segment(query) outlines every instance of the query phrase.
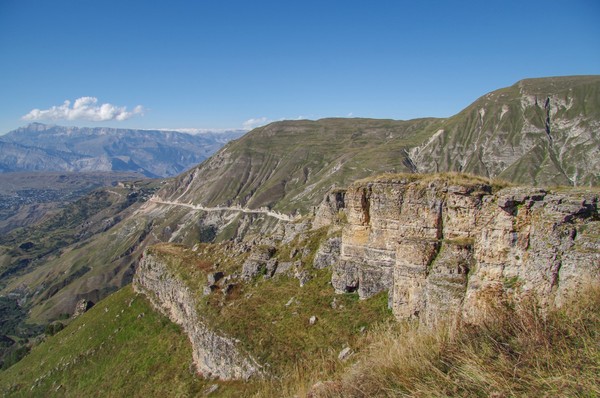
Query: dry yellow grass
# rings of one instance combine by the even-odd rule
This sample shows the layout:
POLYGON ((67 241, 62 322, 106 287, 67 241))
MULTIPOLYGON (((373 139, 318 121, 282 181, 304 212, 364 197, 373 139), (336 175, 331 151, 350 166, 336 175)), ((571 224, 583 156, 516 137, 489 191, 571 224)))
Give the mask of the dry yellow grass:
POLYGON ((281 396, 340 397, 540 397, 596 397, 600 395, 600 289, 592 289, 580 294, 577 301, 566 307, 543 313, 533 298, 520 303, 499 305, 480 325, 439 325, 434 328, 425 328, 414 323, 388 324, 376 328, 365 336, 362 349, 354 365, 344 367, 338 363, 328 367, 331 357, 318 366, 301 370, 279 385, 281 396))

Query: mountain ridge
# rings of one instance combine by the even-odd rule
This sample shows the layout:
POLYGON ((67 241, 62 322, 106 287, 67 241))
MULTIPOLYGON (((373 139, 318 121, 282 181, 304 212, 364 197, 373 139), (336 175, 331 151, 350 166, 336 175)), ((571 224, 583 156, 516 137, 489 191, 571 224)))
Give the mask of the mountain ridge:
POLYGON ((600 76, 569 76, 563 77, 523 79, 513 85, 485 94, 457 114, 448 118, 423 118, 404 121, 380 119, 340 118, 275 122, 253 130, 242 138, 225 146, 211 158, 168 183, 159 193, 161 199, 167 201, 181 201, 207 207, 240 205, 249 208, 267 207, 288 214, 298 212, 306 215, 332 187, 346 185, 354 180, 380 173, 416 172, 421 173, 452 172, 466 172, 490 178, 499 178, 520 184, 545 186, 566 185, 600 185, 600 138, 597 133, 600 127, 600 76))
POLYGON ((600 76, 567 76, 563 77, 523 79, 511 86, 485 94, 456 115, 446 119, 428 142, 411 150, 411 156, 419 172, 438 172, 449 171, 468 172, 489 177, 496 177, 523 184, 542 185, 599 185, 600 159, 599 139, 597 132, 600 126, 600 76))
POLYGON ((27 126, 12 131, 0 137, 0 171, 31 171, 35 170, 54 171, 132 171, 139 172, 149 177, 165 177, 175 175, 204 160, 230 140, 239 138, 246 131, 238 130, 215 133, 205 132, 194 135, 175 131, 130 129, 95 127, 70 127, 32 123, 27 126))

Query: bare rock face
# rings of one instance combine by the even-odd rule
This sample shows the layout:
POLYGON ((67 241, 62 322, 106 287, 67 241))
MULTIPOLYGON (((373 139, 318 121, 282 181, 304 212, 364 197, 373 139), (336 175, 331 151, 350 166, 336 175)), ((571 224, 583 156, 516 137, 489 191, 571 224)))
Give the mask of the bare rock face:
POLYGON ((341 245, 341 237, 333 237, 325 240, 322 243, 315 254, 313 265, 315 268, 320 269, 328 267, 336 264, 339 260, 341 245))
POLYGON ((76 303, 74 311, 72 317, 74 318, 78 317, 89 310, 90 308, 94 306, 94 302, 83 299, 81 299, 76 303))
POLYGON ((247 281, 249 281, 256 276, 262 274, 269 277, 273 275, 275 272, 277 265, 276 261, 272 258, 276 250, 276 248, 272 246, 258 246, 253 249, 242 267, 242 278, 247 281))
POLYGON ((326 194, 322 202, 315 210, 315 216, 312 228, 317 229, 326 225, 330 225, 334 224, 338 221, 340 216, 345 210, 345 190, 335 189, 326 194))
POLYGON ((235 340, 219 334, 209 328, 197 312, 194 295, 184 283, 168 270, 167 266, 156 256, 146 252, 140 263, 134 278, 134 289, 146 295, 157 309, 183 328, 191 342, 193 350, 193 360, 199 373, 206 377, 214 377, 224 380, 245 379, 262 374, 260 365, 251 357, 243 354, 238 348, 235 340))
POLYGON ((457 182, 441 177, 420 179, 399 177, 395 179, 383 179, 352 185, 345 195, 348 223, 343 230, 340 259, 333 267, 332 283, 337 292, 358 291, 360 298, 367 298, 386 289, 390 294, 390 305, 397 319, 417 317, 427 323, 434 323, 443 317, 460 315, 474 323, 492 301, 513 295, 534 294, 543 306, 560 304, 577 293, 583 286, 600 283, 600 219, 598 213, 599 192, 584 191, 551 192, 534 188, 506 188, 494 194, 491 186, 481 180, 464 178, 457 182))

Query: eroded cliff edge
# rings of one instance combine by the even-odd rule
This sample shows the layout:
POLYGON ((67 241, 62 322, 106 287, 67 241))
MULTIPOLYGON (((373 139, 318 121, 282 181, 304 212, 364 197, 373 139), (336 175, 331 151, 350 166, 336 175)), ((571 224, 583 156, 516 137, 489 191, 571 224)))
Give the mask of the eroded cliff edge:
MULTIPOLYGON (((258 375, 269 375, 269 355, 259 355, 272 348, 263 346, 261 339, 244 339, 246 331, 260 328, 268 336, 281 319, 298 319, 296 309, 291 309, 302 289, 324 296, 355 291, 363 300, 386 290, 389 305, 397 319, 418 318, 429 325, 448 317, 461 317, 469 322, 478 322, 490 307, 504 299, 534 296, 542 307, 561 305, 587 287, 600 283, 600 218, 598 212, 599 190, 545 189, 527 187, 500 187, 485 179, 472 176, 450 175, 390 175, 357 182, 345 190, 333 189, 311 216, 292 221, 280 220, 275 232, 245 235, 244 239, 197 247, 159 245, 145 251, 134 278, 134 287, 147 295, 158 309, 182 326, 192 343, 194 360, 200 374, 225 379, 246 379, 258 375), (232 306, 247 305, 251 297, 257 298, 257 306, 287 308, 281 312, 262 311, 259 324, 245 321, 253 315, 224 311, 232 306), (232 322, 247 323, 247 328, 233 328, 230 335, 219 332, 215 320, 222 326, 232 322), (273 289, 260 286, 285 283, 279 302, 261 294, 273 294, 273 289), (217 306, 215 314, 198 304, 200 295, 217 306), (331 286, 326 283, 330 277, 327 268, 331 268, 331 286), (254 358, 261 358, 262 368, 254 358)), ((309 315, 319 314, 298 326, 327 324, 327 314, 314 305, 309 315)), ((337 310, 338 302, 334 299, 325 301, 331 309, 337 310)), ((303 307, 311 301, 305 297, 303 307)))
POLYGON ((486 180, 460 176, 387 176, 357 183, 351 186, 345 194, 347 222, 343 229, 340 260, 333 266, 332 284, 338 292, 357 291, 362 299, 384 290, 389 291, 389 303, 398 319, 417 317, 429 324, 449 315, 461 315, 468 321, 476 321, 490 304, 512 295, 534 294, 542 306, 559 305, 570 297, 575 297, 583 286, 600 282, 600 219, 598 213, 598 190, 546 190, 528 187, 510 187, 498 190, 486 180))
POLYGON ((261 367, 251 356, 243 354, 239 349, 236 340, 220 334, 208 325, 197 311, 195 293, 171 270, 166 262, 156 254, 151 251, 146 251, 138 267, 133 283, 135 291, 145 294, 157 309, 183 328, 189 338, 192 345, 193 360, 199 374, 206 377, 214 377, 224 380, 247 379, 261 374, 261 367))

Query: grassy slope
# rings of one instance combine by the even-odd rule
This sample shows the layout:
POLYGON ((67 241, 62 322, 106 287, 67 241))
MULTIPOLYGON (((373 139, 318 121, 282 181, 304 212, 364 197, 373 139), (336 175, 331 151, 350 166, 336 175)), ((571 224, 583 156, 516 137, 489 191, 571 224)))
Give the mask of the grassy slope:
MULTIPOLYGON (((482 396, 498 393, 502 396, 528 396, 541 391, 555 396, 565 390, 568 395, 592 396, 599 393, 600 347, 600 326, 596 309, 600 303, 600 294, 589 294, 590 300, 580 300, 579 306, 544 317, 532 307, 517 310, 505 306, 482 328, 462 327, 451 332, 441 329, 428 333, 409 324, 378 326, 391 319, 385 294, 360 302, 355 294, 335 295, 330 285, 330 271, 311 268, 314 254, 327 232, 326 228, 304 234, 277 249, 275 257, 282 261, 301 261, 300 271, 307 271, 313 278, 302 287, 291 275, 280 275, 268 280, 259 275, 249 285, 238 284, 226 295, 219 288, 209 296, 201 296, 207 273, 218 269, 228 275, 238 272, 247 254, 236 250, 231 241, 215 245, 199 244, 194 250, 183 245, 165 244, 154 246, 150 251, 165 258, 175 274, 198 293, 198 310, 214 328, 241 341, 242 346, 268 368, 275 378, 247 383, 219 383, 219 396, 303 396, 316 381, 333 380, 321 393, 326 396, 482 396), (338 352, 347 345, 358 351, 348 363, 337 360, 338 352), (307 321, 314 314, 318 320, 314 326, 307 321)), ((198 394, 213 383, 191 377, 189 370, 191 355, 188 348, 181 352, 172 344, 187 344, 183 335, 163 318, 153 313, 140 296, 129 306, 134 295, 127 287, 102 302, 57 335, 33 350, 24 360, 0 375, 0 389, 10 387, 14 393, 28 396, 35 380, 49 372, 38 387, 42 397, 62 385, 57 393, 75 396, 92 395, 101 391, 113 396, 134 395, 140 390, 140 396, 198 394), (136 381, 131 389, 129 385, 134 374, 136 381), (147 316, 137 318, 142 311, 147 316)), ((382 175, 377 180, 408 178, 414 176, 382 175)), ((453 174, 446 177, 462 181, 468 176, 453 174)))
POLYGON ((444 133, 422 150, 418 157, 419 169, 427 172, 446 171, 463 171, 486 176, 503 178, 516 183, 544 185, 573 185, 574 175, 578 185, 598 185, 598 137, 594 132, 600 119, 600 76, 575 76, 570 77, 531 79, 521 81, 512 86, 486 94, 458 114, 443 121, 439 127, 444 133), (545 129, 546 112, 544 106, 547 97, 550 97, 552 143, 548 138, 545 129), (537 98, 537 104, 524 105, 524 97, 537 98), (574 133, 578 129, 585 132, 574 133))
POLYGON ((500 306, 479 326, 460 325, 452 328, 441 326, 430 331, 408 324, 392 325, 376 330, 366 338, 365 348, 359 356, 357 366, 329 377, 335 380, 315 390, 313 397, 445 397, 449 396, 468 397, 600 397, 600 319, 598 311, 600 304, 600 290, 582 291, 575 302, 561 309, 555 309, 547 314, 542 314, 534 301, 524 301, 519 304, 500 306))
POLYGON ((229 144, 214 157, 188 173, 180 176, 161 192, 165 198, 175 199, 184 194, 179 200, 207 205, 239 204, 252 208, 267 206, 286 212, 305 211, 321 200, 325 192, 333 185, 344 186, 353 180, 373 174, 391 171, 410 171, 405 150, 426 140, 431 133, 426 128, 440 121, 432 118, 407 121, 364 119, 327 119, 277 122, 255 130, 235 142, 229 144))
POLYGON ((331 285, 331 269, 312 269, 312 259, 325 231, 319 230, 308 235, 305 239, 292 241, 287 245, 280 246, 275 256, 282 261, 299 261, 303 263, 299 270, 304 270, 313 277, 304 286, 300 286, 299 281, 289 274, 276 275, 269 280, 259 276, 248 284, 237 283, 230 293, 225 296, 220 288, 208 296, 201 296, 202 288, 206 283, 206 273, 214 270, 214 263, 219 262, 218 269, 228 275, 240 270, 244 255, 238 257, 227 255, 227 245, 200 245, 196 253, 180 245, 164 244, 151 248, 152 253, 162 257, 174 272, 192 289, 197 292, 198 310, 211 326, 225 334, 240 340, 243 347, 261 363, 266 365, 269 373, 286 378, 301 363, 317 364, 323 361, 335 363, 338 354, 346 346, 355 347, 365 330, 380 322, 391 319, 391 313, 387 307, 387 294, 380 294, 368 300, 359 300, 357 294, 336 295, 331 285), (290 260, 290 251, 296 247, 308 250, 302 258, 300 254, 290 260), (317 322, 313 325, 308 324, 311 316, 317 316, 317 322))
POLYGON ((252 208, 266 206, 288 213, 298 211, 305 213, 320 201, 324 193, 333 185, 345 186, 357 179, 384 172, 414 171, 413 161, 418 164, 418 169, 427 172, 460 171, 527 184, 554 185, 597 185, 600 153, 596 131, 600 118, 600 76, 576 76, 556 78, 529 79, 485 95, 456 115, 446 119, 419 119, 404 121, 366 119, 326 119, 277 122, 257 129, 225 147, 215 156, 193 170, 177 178, 160 193, 166 199, 198 203, 208 206, 238 204, 252 208), (549 96, 551 111, 551 141, 546 133, 545 125, 546 119, 545 101, 549 96), (444 134, 438 135, 411 158, 406 151, 423 144, 442 129, 444 134))
POLYGON ((169 320, 153 311, 144 297, 136 295, 129 286, 102 301, 85 314, 78 318, 65 329, 34 348, 29 355, 9 369, 0 373, 0 390, 11 396, 47 396, 54 395, 75 397, 90 396, 191 396, 201 391, 210 383, 196 377, 190 372, 191 350, 186 336, 169 320))
MULTIPOLYGON (((187 340, 178 328, 152 310, 143 296, 136 296, 128 286, 104 300, 65 329, 33 349, 30 355, 0 375, 0 390, 7 396, 190 396, 201 395, 211 384, 219 385, 215 396, 303 396, 318 381, 332 380, 312 390, 313 397, 384 397, 413 396, 418 397, 471 396, 572 396, 591 397, 600 395, 600 320, 597 312, 600 296, 597 291, 581 295, 578 302, 544 317, 532 302, 499 308, 481 327, 460 326, 456 329, 440 328, 428 331, 409 323, 384 325, 371 329, 351 346, 360 350, 352 358, 353 366, 344 366, 327 355, 308 355, 296 350, 296 366, 288 368, 281 378, 249 383, 204 381, 190 374, 191 352, 187 340)), ((306 338, 302 343, 311 345, 306 338)), ((305 325, 298 329, 311 329, 305 325)))
POLYGON ((132 265, 143 248, 140 240, 147 232, 148 222, 143 218, 133 219, 129 217, 159 185, 159 181, 137 181, 132 188, 111 187, 97 190, 69 205, 65 209, 33 227, 18 229, 0 237, 0 294, 25 297, 24 309, 27 313, 27 322, 43 324, 72 313, 76 302, 81 298, 96 302, 130 281, 133 270, 132 265))
MULTIPOLYGON (((310 263, 324 231, 317 231, 304 240, 291 242, 289 247, 282 247, 278 254, 289 259, 291 247, 310 248, 303 267, 312 274, 312 279, 301 288, 296 278, 283 275, 267 280, 260 277, 246 286, 239 286, 226 296, 219 290, 208 297, 200 296, 200 287, 206 282, 206 273, 218 260, 220 269, 228 274, 238 270, 245 255, 226 257, 227 245, 200 245, 197 254, 184 246, 165 244, 150 249, 171 262, 172 269, 188 284, 198 290, 198 308, 215 328, 226 334, 240 339, 244 348, 268 366, 269 372, 282 378, 250 383, 232 382, 219 382, 218 396, 269 396, 281 394, 281 380, 301 381, 297 372, 305 365, 321 369, 337 369, 344 365, 336 360, 338 353, 346 346, 356 347, 363 334, 362 328, 390 319, 386 294, 361 302, 355 294, 335 295, 330 284, 330 271, 311 269, 310 263), (317 315, 317 323, 309 327, 309 317, 317 315), (335 298, 336 309, 330 305, 335 298)), ((9 396, 46 396, 50 393, 69 396, 194 396, 214 383, 190 375, 191 353, 184 335, 166 319, 152 311, 144 297, 135 295, 129 286, 102 301, 59 333, 33 349, 27 357, 0 375, 0 389, 10 391, 9 396)))
POLYGON ((83 196, 94 189, 103 186, 111 186, 118 181, 137 180, 144 177, 138 173, 116 172, 94 172, 74 173, 66 172, 62 173, 56 172, 20 172, 16 173, 0 173, 0 234, 6 234, 16 228, 29 226, 52 215, 68 204, 83 196))

